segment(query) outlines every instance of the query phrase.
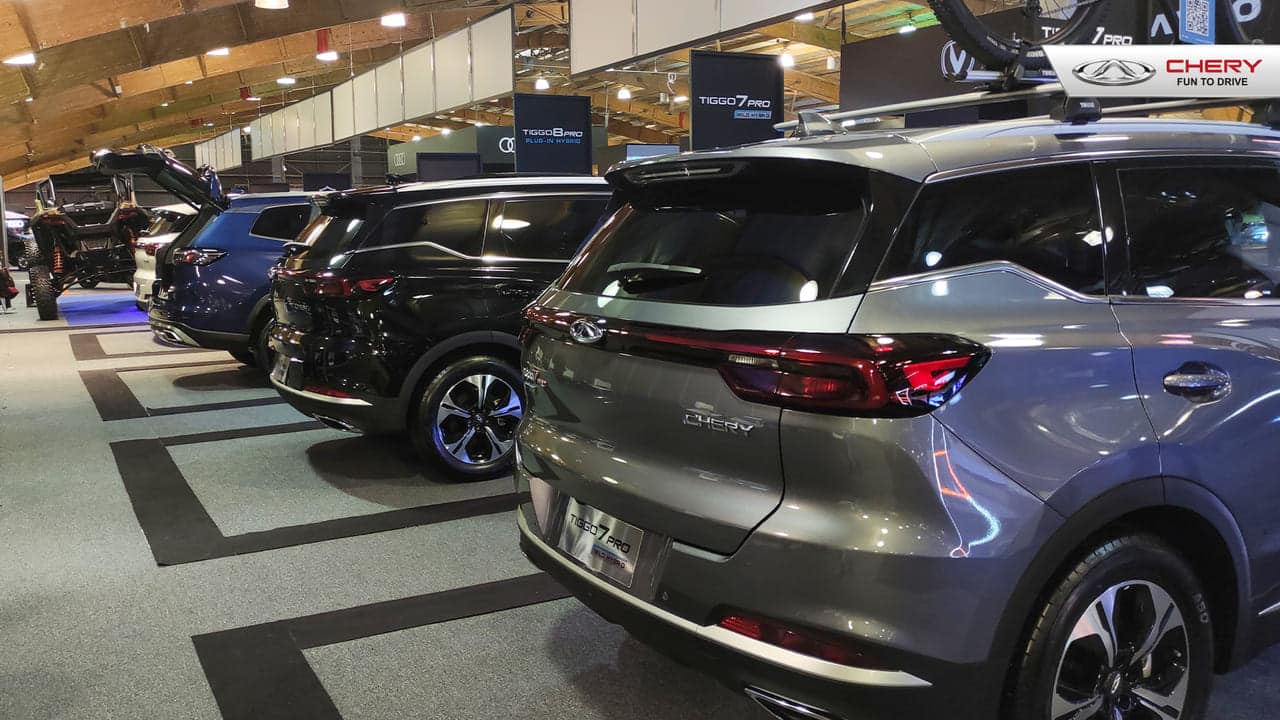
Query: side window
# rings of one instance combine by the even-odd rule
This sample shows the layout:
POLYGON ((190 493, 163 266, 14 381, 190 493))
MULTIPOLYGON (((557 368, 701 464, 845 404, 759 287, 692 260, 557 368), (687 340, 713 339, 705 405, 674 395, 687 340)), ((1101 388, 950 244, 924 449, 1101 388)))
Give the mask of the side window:
POLYGON ((1280 275, 1280 174, 1275 167, 1206 166, 1149 168, 1121 170, 1120 179, 1128 232, 1133 294, 1161 298, 1236 298, 1255 299, 1274 296, 1275 284, 1280 275))
MULTIPOLYGON (((431 243, 463 255, 479 256, 489 202, 482 200, 469 200, 398 208, 387 214, 379 231, 365 243, 364 248, 406 244, 431 243)), ((440 253, 447 257, 448 253, 440 253)))
POLYGON ((285 241, 293 241, 309 223, 311 206, 307 204, 266 208, 261 212, 250 230, 250 234, 285 241))
POLYGON ((1093 178, 1088 164, 1051 166, 985 174, 927 185, 917 202, 910 221, 904 225, 878 276, 878 280, 992 261, 1013 262, 1078 292, 1104 294, 1104 244, 1093 178))
POLYGON ((485 254, 519 258, 567 260, 574 256, 589 232, 598 222, 608 203, 607 197, 547 198, 506 201, 501 213, 493 219, 485 248, 485 254))

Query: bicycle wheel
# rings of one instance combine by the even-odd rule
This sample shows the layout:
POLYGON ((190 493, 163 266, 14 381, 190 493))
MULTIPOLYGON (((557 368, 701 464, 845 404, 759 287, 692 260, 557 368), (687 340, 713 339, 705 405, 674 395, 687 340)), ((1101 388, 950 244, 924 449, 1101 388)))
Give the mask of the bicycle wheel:
POLYGON ((989 69, 1002 69, 1013 63, 1026 45, 1023 67, 1034 70, 1049 68, 1049 62, 1042 48, 1044 44, 1070 43, 1085 37, 1105 19, 1111 0, 1003 0, 994 3, 990 0, 928 0, 939 22, 952 38, 989 69), (1021 11, 1021 16, 1010 22, 1004 19, 990 23, 991 14, 978 15, 994 7, 1021 11))

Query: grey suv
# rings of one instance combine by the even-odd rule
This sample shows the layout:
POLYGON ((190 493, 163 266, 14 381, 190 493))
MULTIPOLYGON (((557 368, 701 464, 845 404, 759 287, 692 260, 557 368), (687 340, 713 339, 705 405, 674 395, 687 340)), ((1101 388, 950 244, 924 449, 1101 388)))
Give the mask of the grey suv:
POLYGON ((524 553, 606 618, 746 692, 782 718, 1197 719, 1205 716, 1212 674, 1241 665, 1280 635, 1280 233, 1280 132, 1243 124, 1122 120, 1080 126, 1030 120, 943 130, 810 137, 626 165, 608 174, 621 207, 525 315, 523 375, 530 396, 517 444, 517 484, 526 495, 518 516, 524 553))

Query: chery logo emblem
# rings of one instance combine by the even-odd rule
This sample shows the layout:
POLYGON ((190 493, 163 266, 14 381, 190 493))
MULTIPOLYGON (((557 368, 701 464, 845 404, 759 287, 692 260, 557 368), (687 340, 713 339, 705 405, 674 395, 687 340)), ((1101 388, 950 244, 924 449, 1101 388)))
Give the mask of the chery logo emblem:
POLYGON ((603 339, 604 333, 603 329, 594 323, 586 319, 579 319, 570 325, 570 336, 577 342, 583 344, 592 344, 597 343, 603 339))
POLYGON ((1077 66, 1072 70, 1075 76, 1086 83, 1103 86, 1123 86, 1136 85, 1147 81, 1156 76, 1156 68, 1146 63, 1134 60, 1122 59, 1105 59, 1090 61, 1077 66))

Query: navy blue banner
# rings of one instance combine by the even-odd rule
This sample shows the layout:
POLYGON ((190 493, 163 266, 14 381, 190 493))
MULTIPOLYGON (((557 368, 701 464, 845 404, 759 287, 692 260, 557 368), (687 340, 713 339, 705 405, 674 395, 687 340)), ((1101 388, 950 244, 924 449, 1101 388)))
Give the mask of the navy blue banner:
POLYGON ((698 150, 747 144, 780 137, 773 125, 783 121, 783 70, 776 56, 764 54, 720 53, 693 50, 691 60, 691 149, 698 150))
POLYGON ((514 99, 515 149, 516 172, 590 174, 592 170, 592 157, 591 106, 589 97, 533 94, 516 94, 514 99))

